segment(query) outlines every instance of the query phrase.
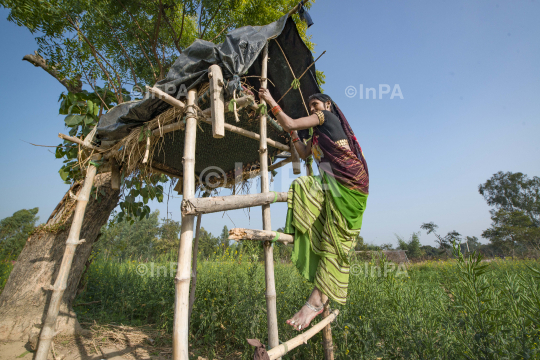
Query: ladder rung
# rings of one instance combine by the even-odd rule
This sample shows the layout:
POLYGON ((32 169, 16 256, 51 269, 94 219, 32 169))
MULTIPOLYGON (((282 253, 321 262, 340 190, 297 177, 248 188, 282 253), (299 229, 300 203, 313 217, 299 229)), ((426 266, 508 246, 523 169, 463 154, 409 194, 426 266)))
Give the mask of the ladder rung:
POLYGON ((182 215, 196 215, 245 208, 270 204, 274 202, 287 202, 287 192, 266 192, 262 193, 245 195, 234 195, 218 197, 193 198, 183 200, 181 205, 182 215))
POLYGON ((326 327, 330 323, 338 316, 339 310, 336 309, 328 316, 318 323, 314 325, 308 330, 292 339, 278 346, 268 350, 268 354, 270 358, 270 360, 274 360, 279 358, 300 345, 306 343, 311 338, 326 327))
POLYGON ((294 236, 287 234, 277 232, 273 231, 261 230, 255 230, 240 228, 234 228, 229 231, 229 240, 245 240, 268 241, 278 241, 287 244, 294 242, 294 236))

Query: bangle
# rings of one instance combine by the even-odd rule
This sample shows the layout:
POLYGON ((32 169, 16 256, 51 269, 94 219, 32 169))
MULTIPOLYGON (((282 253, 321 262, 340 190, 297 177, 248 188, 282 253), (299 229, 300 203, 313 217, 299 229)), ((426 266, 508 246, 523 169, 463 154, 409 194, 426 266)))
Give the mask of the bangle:
POLYGON ((291 141, 294 143, 301 140, 300 139, 299 137, 295 138, 291 141))
POLYGON ((282 111, 281 107, 278 105, 277 105, 271 109, 271 113, 272 112, 274 116, 277 116, 278 113, 282 111))

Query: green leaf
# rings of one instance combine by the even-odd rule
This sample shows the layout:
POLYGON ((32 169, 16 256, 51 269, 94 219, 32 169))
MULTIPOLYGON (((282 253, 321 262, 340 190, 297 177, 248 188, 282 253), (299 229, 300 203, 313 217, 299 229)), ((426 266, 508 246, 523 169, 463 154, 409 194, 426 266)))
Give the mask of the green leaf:
POLYGON ((69 169, 66 169, 66 167, 61 167, 59 171, 60 176, 63 181, 66 181, 69 175, 69 169))
POLYGON ((94 103, 90 100, 88 100, 87 103, 87 114, 93 114, 94 112, 94 103))
POLYGON ((64 119, 66 126, 71 127, 79 125, 84 121, 85 116, 83 115, 69 115, 64 119))
POLYGON ((266 115, 267 113, 267 108, 266 104, 260 104, 258 109, 261 115, 266 115))
POLYGON ((145 133, 144 129, 142 127, 140 133, 138 140, 140 142, 144 139, 145 133))
POLYGON ((84 124, 86 125, 90 125, 94 123, 94 119, 91 116, 87 115, 84 118, 84 124))

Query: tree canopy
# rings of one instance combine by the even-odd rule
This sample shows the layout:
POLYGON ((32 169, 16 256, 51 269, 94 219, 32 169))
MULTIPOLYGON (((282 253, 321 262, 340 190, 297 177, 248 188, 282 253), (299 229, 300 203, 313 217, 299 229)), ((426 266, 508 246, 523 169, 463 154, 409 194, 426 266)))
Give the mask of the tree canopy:
POLYGON ((32 209, 23 209, 15 212, 12 216, 4 218, 0 222, 0 258, 6 258, 13 259, 17 258, 24 246, 30 234, 34 229, 39 218, 37 215, 39 209, 37 207, 32 209))

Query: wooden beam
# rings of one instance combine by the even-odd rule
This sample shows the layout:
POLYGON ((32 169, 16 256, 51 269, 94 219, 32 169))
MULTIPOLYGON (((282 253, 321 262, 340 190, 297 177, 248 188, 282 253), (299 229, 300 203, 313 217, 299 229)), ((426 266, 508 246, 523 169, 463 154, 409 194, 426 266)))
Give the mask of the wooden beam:
MULTIPOLYGON (((255 110, 258 110, 258 107, 256 105, 252 105, 254 102, 254 97, 251 95, 247 95, 242 97, 241 97, 236 100, 237 104, 237 108, 238 110, 244 108, 244 107, 248 107, 255 110)), ((202 111, 203 115, 207 118, 211 118, 212 117, 211 112, 211 108, 208 108, 202 111)), ((225 104, 224 112, 227 113, 229 112, 229 105, 230 101, 225 104)))
POLYGON ((238 195, 184 199, 181 205, 182 215, 194 215, 211 213, 237 209, 266 205, 276 202, 287 202, 287 192, 268 192, 266 193, 244 195, 238 195))
POLYGON ((234 228, 229 231, 229 240, 245 240, 268 241, 276 241, 281 242, 287 244, 292 244, 294 241, 294 237, 293 235, 281 233, 273 231, 263 230, 256 230, 240 228, 234 228))
POLYGON ((334 310, 330 315, 311 327, 310 329, 294 338, 278 346, 271 348, 268 353, 270 360, 274 360, 279 358, 300 345, 305 343, 320 331, 327 325, 331 323, 339 314, 339 310, 334 310))
POLYGON ((293 174, 297 175, 301 174, 301 164, 299 155, 292 141, 291 139, 291 141, 290 150, 291 154, 293 170, 293 174))
MULTIPOLYGON (((322 329, 323 346, 324 356, 324 360, 334 360, 333 343, 332 337, 331 324, 329 323, 322 329)), ((330 310, 327 303, 322 314, 324 319, 331 315, 330 310)))

